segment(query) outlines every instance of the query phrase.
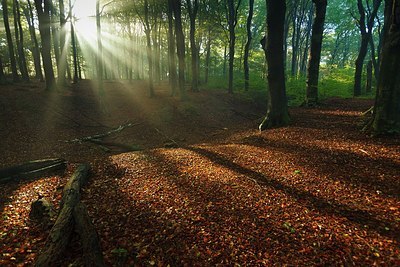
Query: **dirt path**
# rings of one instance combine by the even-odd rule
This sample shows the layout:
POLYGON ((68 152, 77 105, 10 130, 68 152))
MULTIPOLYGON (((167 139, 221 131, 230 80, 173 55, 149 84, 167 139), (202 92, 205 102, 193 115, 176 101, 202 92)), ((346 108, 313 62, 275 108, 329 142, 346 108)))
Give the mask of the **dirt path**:
MULTIPOLYGON (((87 161, 92 162, 93 172, 90 183, 84 191, 84 199, 100 237, 108 265, 171 266, 190 265, 283 265, 363 265, 400 266, 400 226, 400 138, 369 138, 358 131, 361 113, 371 105, 371 101, 331 99, 317 109, 291 108, 293 123, 290 127, 271 130, 261 133, 255 130, 264 110, 253 103, 216 92, 205 92, 191 95, 191 100, 183 103, 168 96, 168 91, 160 87, 156 99, 148 99, 143 84, 125 85, 115 83, 107 85, 110 89, 106 98, 100 101, 87 83, 81 83, 78 87, 63 93, 45 94, 35 87, 7 88, 9 101, 0 103, 2 125, 8 126, 1 130, 3 166, 24 160, 60 155, 73 163, 87 161), (128 121, 138 123, 135 127, 129 128, 109 140, 142 147, 144 151, 125 153, 106 153, 94 144, 70 144, 62 141, 106 131, 128 121), (179 144, 179 148, 164 148, 172 140, 179 144)), ((29 204, 39 193, 57 202, 60 196, 60 187, 75 165, 71 163, 66 175, 43 178, 36 181, 15 183, 7 186, 0 185, 2 220, 0 236, 0 264, 32 263, 44 242, 46 231, 38 229, 27 220, 29 204)), ((70 263, 76 259, 78 253, 75 247, 69 256, 70 263)))

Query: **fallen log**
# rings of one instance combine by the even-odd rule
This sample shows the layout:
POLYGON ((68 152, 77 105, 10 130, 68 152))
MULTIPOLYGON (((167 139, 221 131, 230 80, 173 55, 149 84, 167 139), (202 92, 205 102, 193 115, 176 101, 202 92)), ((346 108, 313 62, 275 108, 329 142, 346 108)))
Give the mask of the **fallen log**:
MULTIPOLYGON (((94 235, 95 231, 93 226, 90 222, 90 219, 87 214, 86 210, 81 207, 80 200, 80 192, 81 188, 87 181, 88 173, 90 168, 88 164, 81 164, 76 170, 65 186, 60 206, 60 212, 54 225, 51 230, 42 253, 39 256, 34 266, 56 266, 62 257, 71 239, 74 229, 77 229, 83 239, 83 244, 84 254, 92 257, 93 252, 94 253, 92 262, 101 262, 102 258, 99 258, 101 253, 99 244, 96 245, 93 243, 98 242, 97 233, 95 238, 89 235, 94 235), (97 248, 96 252, 85 251, 91 248, 97 248)), ((90 264, 86 266, 103 266, 101 265, 92 265, 90 264)))
POLYGON ((82 246, 83 254, 83 261, 85 266, 105 266, 102 252, 101 250, 99 238, 97 233, 92 222, 91 221, 86 208, 84 204, 78 203, 75 207, 73 213, 75 224, 75 228, 77 232, 80 237, 82 246))
POLYGON ((28 179, 36 177, 58 170, 66 168, 66 160, 58 158, 53 159, 44 159, 32 161, 27 162, 20 165, 10 167, 2 169, 0 169, 0 183, 7 182, 11 180, 15 180, 25 178, 23 179, 28 179))

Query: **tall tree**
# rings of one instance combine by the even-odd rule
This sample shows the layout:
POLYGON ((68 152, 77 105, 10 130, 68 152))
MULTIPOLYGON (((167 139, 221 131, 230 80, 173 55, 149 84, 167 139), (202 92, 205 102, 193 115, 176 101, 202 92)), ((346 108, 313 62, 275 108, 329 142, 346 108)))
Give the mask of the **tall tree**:
POLYGON ((167 12, 168 22, 168 64, 169 82, 171 89, 171 94, 172 96, 176 95, 177 86, 177 82, 176 61, 176 55, 175 51, 176 47, 175 42, 174 25, 173 14, 173 0, 168 0, 167 12))
POLYGON ((312 28, 311 46, 310 53, 307 75, 306 101, 306 105, 313 106, 317 104, 318 100, 318 90, 319 68, 321 55, 322 43, 324 27, 325 17, 327 4, 327 0, 313 0, 315 7, 315 16, 312 28))
POLYGON ((249 62, 248 64, 250 47, 252 39, 252 33, 251 28, 253 15, 254 5, 254 0, 249 0, 249 10, 246 24, 247 40, 245 47, 244 56, 244 70, 245 88, 246 92, 249 88, 249 62))
POLYGON ((374 109, 373 116, 370 122, 366 127, 367 130, 370 130, 376 134, 400 133, 400 77, 399 73, 400 65, 400 0, 385 0, 385 16, 384 35, 381 59, 380 71, 378 80, 377 91, 374 109))
POLYGON ((267 34, 268 38, 264 38, 260 43, 263 45, 267 60, 268 66, 268 93, 267 112, 266 116, 258 128, 262 131, 268 128, 283 126, 287 125, 290 121, 288 110, 286 93, 285 76, 284 51, 284 29, 286 5, 285 0, 266 0, 267 8, 267 34))
POLYGON ((185 40, 183 32, 182 22, 181 9, 181 0, 173 0, 173 7, 175 27, 176 42, 178 58, 178 82, 180 95, 181 99, 185 99, 186 97, 185 86, 185 40))
POLYGON ((70 25, 71 39, 73 58, 73 64, 74 68, 73 79, 73 83, 77 83, 78 81, 79 76, 78 69, 78 62, 77 49, 75 31, 73 18, 72 11, 72 4, 71 0, 69 0, 69 11, 70 25))
POLYGON ((104 94, 103 83, 103 48, 102 44, 101 27, 101 21, 100 0, 96 0, 96 21, 97 41, 97 48, 96 61, 97 69, 96 67, 97 72, 96 76, 100 94, 104 94))
POLYGON ((60 30, 59 34, 60 44, 60 56, 58 74, 58 78, 59 84, 64 84, 65 82, 65 76, 68 65, 67 57, 68 51, 66 41, 67 37, 66 36, 67 31, 66 30, 66 24, 65 11, 64 0, 59 0, 59 6, 60 30))
POLYGON ((55 88, 55 81, 53 68, 51 54, 51 45, 50 22, 50 18, 51 0, 34 0, 35 6, 37 11, 39 23, 39 28, 41 39, 42 49, 42 53, 43 65, 45 74, 46 88, 47 90, 55 88))
POLYGON ((24 42, 23 31, 21 21, 21 17, 20 8, 18 0, 14 0, 13 5, 14 25, 15 37, 17 46, 18 64, 21 72, 22 78, 25 82, 29 82, 29 76, 27 66, 26 58, 24 49, 24 42))
POLYGON ((24 13, 27 21, 32 44, 33 44, 33 47, 31 48, 34 60, 35 72, 35 78, 41 81, 41 82, 44 81, 43 76, 41 64, 39 45, 37 40, 36 33, 34 25, 34 21, 33 10, 30 0, 27 1, 28 5, 28 6, 23 8, 24 13))
POLYGON ((198 49, 196 44, 196 40, 195 36, 196 32, 196 18, 198 11, 199 6, 198 1, 199 0, 186 0, 189 18, 190 20, 190 37, 191 59, 192 81, 191 87, 191 91, 198 91, 199 76, 198 65, 198 49))
POLYGON ((14 48, 11 32, 9 23, 8 10, 7 0, 1 0, 2 6, 4 25, 6 31, 6 35, 9 53, 9 56, 11 67, 13 79, 14 82, 18 82, 19 80, 17 65, 15 57, 14 48))
POLYGON ((236 40, 235 29, 238 22, 238 11, 241 4, 241 0, 238 0, 235 7, 235 1, 233 0, 227 0, 228 9, 228 13, 227 20, 228 18, 229 40, 229 65, 228 76, 229 74, 228 81, 229 81, 228 86, 228 91, 229 93, 233 93, 233 70, 234 66, 235 44, 236 40))
POLYGON ((365 57, 368 51, 368 45, 370 41, 372 34, 372 30, 374 23, 375 18, 382 0, 372 0, 374 1, 372 13, 370 14, 369 18, 366 18, 366 11, 363 4, 363 0, 357 0, 357 6, 360 17, 357 21, 358 25, 361 35, 361 42, 358 56, 355 63, 354 85, 353 96, 361 96, 362 78, 362 71, 365 57), (367 19, 367 24, 365 23, 367 19))

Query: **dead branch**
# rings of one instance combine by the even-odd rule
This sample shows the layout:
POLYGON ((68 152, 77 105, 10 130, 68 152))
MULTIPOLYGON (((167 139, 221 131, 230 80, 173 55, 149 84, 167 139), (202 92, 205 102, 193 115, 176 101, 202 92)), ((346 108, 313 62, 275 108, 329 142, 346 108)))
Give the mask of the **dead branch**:
POLYGON ((169 145, 167 146, 170 147, 179 147, 179 145, 176 141, 169 137, 158 129, 159 128, 154 128, 156 131, 167 139, 172 142, 173 146, 169 145))
POLYGON ((65 142, 70 143, 81 143, 89 141, 96 139, 100 139, 111 135, 122 131, 126 128, 136 126, 141 124, 143 123, 134 123, 136 124, 130 123, 126 123, 128 124, 121 125, 107 132, 98 134, 91 136, 81 137, 83 138, 78 138, 71 140, 65 142))

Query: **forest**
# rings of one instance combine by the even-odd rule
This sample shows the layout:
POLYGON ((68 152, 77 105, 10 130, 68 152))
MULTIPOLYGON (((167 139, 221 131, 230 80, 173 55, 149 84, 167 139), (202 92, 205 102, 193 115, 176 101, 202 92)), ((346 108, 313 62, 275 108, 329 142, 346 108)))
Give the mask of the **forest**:
POLYGON ((0 266, 400 266, 400 0, 0 0, 0 35, 0 266))

